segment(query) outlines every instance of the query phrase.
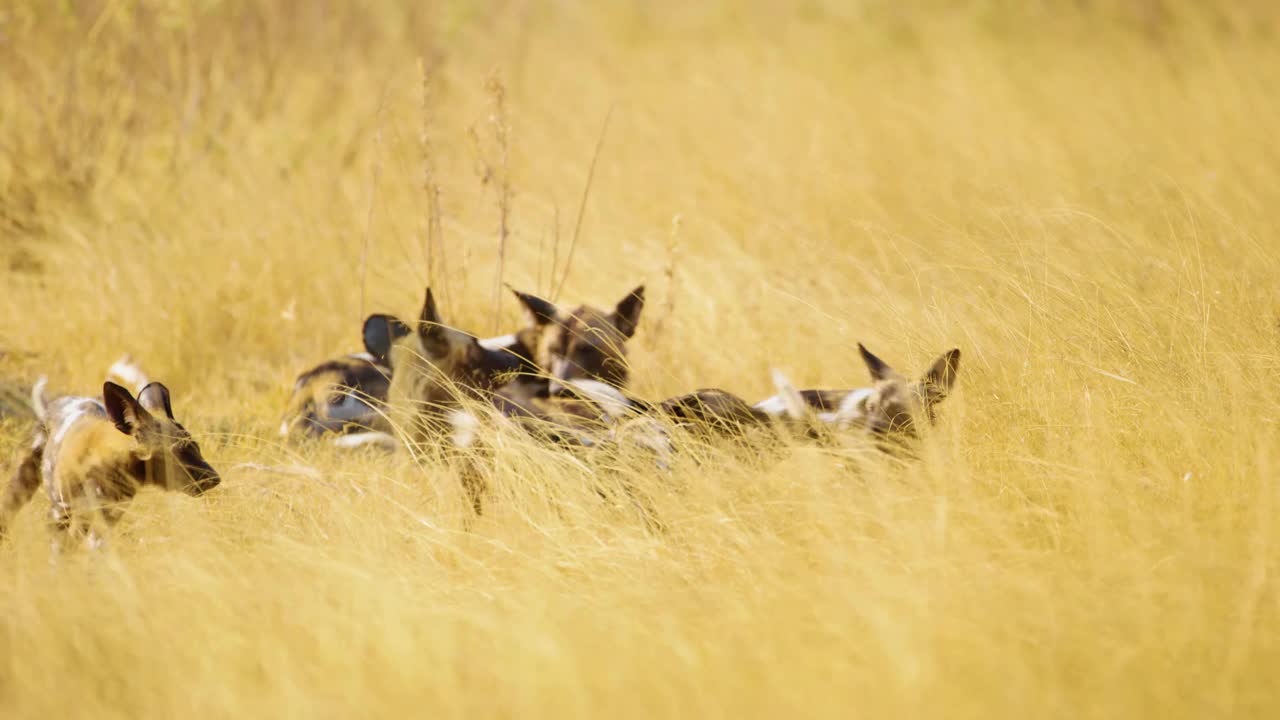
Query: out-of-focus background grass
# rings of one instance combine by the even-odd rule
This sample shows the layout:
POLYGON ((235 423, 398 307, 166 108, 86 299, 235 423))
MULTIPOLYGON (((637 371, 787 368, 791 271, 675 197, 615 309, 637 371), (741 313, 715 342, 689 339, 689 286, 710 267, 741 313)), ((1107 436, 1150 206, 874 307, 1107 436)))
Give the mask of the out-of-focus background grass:
POLYGON ((173 389, 178 412, 226 480, 205 500, 144 493, 104 554, 73 556, 50 568, 42 497, 24 512, 0 553, 0 712, 7 717, 462 716, 1273 717, 1280 708, 1279 492, 1280 271, 1280 12, 1269 2, 704 2, 55 2, 13 0, 0 6, 0 378, 7 391, 0 452, 15 457, 30 423, 19 412, 24 385, 47 373, 54 391, 93 393, 110 362, 127 351, 173 389), (507 435, 494 460, 491 511, 468 531, 453 474, 396 457, 283 445, 272 435, 295 372, 330 355, 359 349, 359 322, 368 311, 412 313, 430 281, 457 325, 485 335, 515 328, 520 314, 498 280, 552 295, 565 277, 561 300, 609 304, 643 281, 650 301, 632 351, 635 392, 651 399, 712 384, 758 400, 775 365, 803 385, 862 385, 857 340, 913 373, 951 345, 965 351, 959 386, 914 466, 854 470, 856 450, 710 451, 662 476, 637 463, 610 470, 507 435), (592 487, 624 479, 646 493, 666 530, 654 531, 627 504, 602 501, 592 487))

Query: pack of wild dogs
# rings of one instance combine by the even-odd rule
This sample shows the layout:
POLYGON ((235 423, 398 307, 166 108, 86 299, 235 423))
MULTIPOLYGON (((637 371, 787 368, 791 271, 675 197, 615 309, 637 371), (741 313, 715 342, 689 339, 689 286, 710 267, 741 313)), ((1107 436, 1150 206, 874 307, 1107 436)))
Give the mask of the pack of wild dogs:
MULTIPOLYGON (((343 447, 377 446, 395 452, 441 452, 468 459, 461 481, 474 513, 482 513, 485 493, 483 467, 486 432, 506 423, 545 443, 597 452, 639 449, 660 469, 669 466, 678 434, 765 441, 782 433, 804 439, 861 434, 879 451, 908 453, 922 426, 934 423, 934 410, 953 388, 961 356, 958 348, 945 352, 918 379, 905 377, 859 344, 872 384, 852 389, 797 389, 781 372, 773 372, 776 394, 754 404, 721 389, 702 389, 656 402, 641 400, 627 391, 630 372, 625 344, 636 334, 645 300, 641 285, 608 310, 586 305, 567 307, 513 289, 525 317, 524 327, 508 335, 483 339, 446 323, 429 287, 418 319, 408 322, 387 314, 370 315, 363 324, 364 352, 325 361, 297 376, 280 430, 282 435, 330 442, 343 447)), ((148 485, 198 496, 219 485, 221 475, 205 460, 196 441, 175 417, 167 387, 147 379, 135 365, 122 361, 108 374, 124 383, 104 382, 101 397, 45 397, 45 381, 37 382, 31 397, 38 423, 0 502, 0 540, 14 515, 43 487, 49 498, 56 549, 69 538, 96 547, 139 489, 148 485)))

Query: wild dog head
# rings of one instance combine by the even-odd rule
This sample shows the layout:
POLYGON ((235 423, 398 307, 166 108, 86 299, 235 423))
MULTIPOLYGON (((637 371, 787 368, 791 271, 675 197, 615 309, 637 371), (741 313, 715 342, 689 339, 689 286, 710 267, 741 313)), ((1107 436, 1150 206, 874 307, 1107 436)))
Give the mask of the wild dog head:
POLYGON ((392 422, 405 429, 412 428, 418 433, 433 420, 442 419, 464 399, 483 397, 530 368, 528 362, 518 354, 507 349, 491 349, 475 336, 444 324, 432 292, 429 287, 418 319, 413 327, 390 315, 378 314, 369 317, 364 324, 364 339, 367 350, 376 358, 384 359, 392 370, 392 378, 387 390, 392 422))
POLYGON ((152 382, 142 389, 136 399, 126 388, 107 381, 103 388, 103 402, 107 416, 117 429, 131 440, 128 456, 132 464, 128 471, 139 484, 148 484, 199 496, 220 484, 220 476, 203 457, 200 449, 187 430, 174 418, 168 389, 162 383, 152 382))
POLYGON ((938 357, 919 380, 909 380, 859 343, 859 352, 870 373, 874 384, 860 401, 860 413, 866 430, 873 435, 915 438, 922 423, 932 425, 935 421, 935 407, 948 396, 954 385, 959 366, 960 349, 952 349, 938 357))
POLYGON ((639 286, 620 301, 610 312, 585 305, 565 309, 531 294, 514 291, 526 313, 527 327, 521 334, 522 342, 530 351, 537 366, 551 377, 551 394, 558 394, 570 380, 595 380, 620 388, 625 386, 629 378, 625 344, 636 332, 644 304, 644 286, 639 286))
POLYGON ((385 421, 382 407, 386 401, 391 375, 391 368, 372 354, 360 353, 330 360, 308 370, 298 376, 289 400, 281 428, 281 434, 303 433, 314 436, 330 433, 341 434, 365 430, 385 430, 385 421))
POLYGON ((865 388, 838 390, 796 390, 786 376, 775 370, 774 381, 779 393, 754 405, 753 409, 767 416, 807 424, 811 433, 824 427, 859 428, 878 439, 907 440, 918 437, 921 424, 933 424, 935 420, 935 407, 951 392, 959 368, 960 351, 954 348, 940 356, 919 380, 910 381, 859 343, 860 355, 871 373, 873 385, 865 388))

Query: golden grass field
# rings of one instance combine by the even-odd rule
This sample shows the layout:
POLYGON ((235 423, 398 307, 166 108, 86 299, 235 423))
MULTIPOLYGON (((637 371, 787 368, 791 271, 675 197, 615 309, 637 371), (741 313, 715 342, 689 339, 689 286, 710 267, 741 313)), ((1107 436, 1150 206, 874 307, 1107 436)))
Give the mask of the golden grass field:
MULTIPOLYGON (((78 552, 51 566, 43 496, 24 510, 0 553, 0 717, 1275 717, 1280 709, 1280 145, 1280 13, 1268 2, 834 2, 404 2, 14 0, 0 7, 0 379, 16 398, 42 373, 54 392, 96 393, 109 364, 126 351, 174 390, 175 407, 225 481, 204 499, 144 491, 103 553, 78 552), (275 431, 295 373, 329 356, 360 349, 360 320, 372 311, 414 314, 430 280, 456 325, 488 336, 519 325, 517 302, 495 289, 500 279, 570 301, 610 304, 644 281, 650 298, 632 350, 633 391, 649 399, 714 385, 756 400, 772 393, 768 369, 781 367, 801 386, 863 386, 857 341, 913 373, 950 346, 965 352, 957 386, 917 462, 902 469, 871 461, 854 440, 832 450, 799 444, 768 452, 688 447, 668 477, 639 462, 584 461, 502 431, 487 514, 467 530, 463 494, 450 470, 396 456, 281 443, 275 431), (628 504, 602 501, 593 487, 630 481, 648 497, 665 529, 653 531, 628 504)), ((0 434, 6 474, 31 425, 10 401, 0 434)))

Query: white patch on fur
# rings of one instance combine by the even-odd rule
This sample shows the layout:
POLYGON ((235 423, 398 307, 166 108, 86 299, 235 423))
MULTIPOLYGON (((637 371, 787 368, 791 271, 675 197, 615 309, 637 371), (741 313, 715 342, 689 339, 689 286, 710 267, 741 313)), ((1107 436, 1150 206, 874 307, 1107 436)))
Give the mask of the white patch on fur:
POLYGON ((561 358, 556 358, 551 361, 550 375, 552 379, 547 390, 553 395, 557 394, 562 391, 567 377, 568 367, 568 360, 561 358))
POLYGON ((131 388, 135 394, 151 382, 148 377, 133 361, 130 355, 126 354, 110 367, 108 371, 108 378, 120 380, 122 385, 131 388))
POLYGON ((328 405, 328 417, 337 420, 345 421, 359 418, 369 414, 371 407, 361 399, 353 394, 348 393, 344 395, 339 403, 328 405))
POLYGON ((32 389, 32 407, 37 417, 41 422, 45 421, 47 414, 47 403, 44 392, 48 382, 47 376, 42 375, 37 380, 32 389))
POLYGON ((332 444, 341 448, 355 448, 369 446, 376 446, 392 450, 400 446, 399 441, 393 436, 387 433, 379 432, 365 432, 337 436, 332 440, 332 444))
POLYGON ((62 420, 52 437, 51 444, 55 447, 60 447, 65 436, 76 423, 87 414, 105 412, 104 406, 96 400, 89 398, 75 398, 69 399, 67 408, 62 416, 62 420))
POLYGON ((863 388, 850 392, 841 402, 835 413, 821 413, 819 419, 825 422, 831 422, 841 425, 845 425, 857 420, 864 419, 866 415, 866 402, 875 391, 871 388, 863 388), (832 416, 830 420, 823 418, 828 415, 832 416))
POLYGON ((373 363, 377 362, 376 358, 371 354, 367 352, 352 353, 348 357, 373 363))
POLYGON ((770 373, 778 393, 775 397, 781 400, 786 416, 794 421, 804 418, 808 413, 808 409, 803 399, 789 379, 780 370, 773 368, 770 373))
MULTIPOLYGON (((815 413, 812 417, 822 424, 845 426, 865 419, 866 415, 865 405, 867 400, 875 391, 871 388, 860 388, 848 392, 835 410, 815 413)), ((774 382, 779 387, 780 393, 755 404, 754 408, 773 417, 786 417, 792 419, 803 417, 804 413, 798 415, 794 414, 796 402, 800 403, 800 407, 807 409, 807 405, 794 389, 784 390, 783 385, 778 383, 780 379, 790 386, 785 377, 775 371, 774 382)))
POLYGON ((781 417, 787 413, 787 404, 785 399, 780 395, 774 395, 753 405, 753 408, 772 417, 781 417))
POLYGON ((451 437, 452 444, 459 448, 468 448, 475 442, 480 422, 474 415, 466 411, 454 410, 448 414, 448 420, 453 430, 451 437))
POLYGON ((600 381, 583 379, 566 381, 566 384, 590 401, 599 406, 613 422, 625 417, 632 412, 632 404, 620 390, 613 386, 600 381))
POLYGON ((290 425, 287 420, 281 423, 279 430, 279 434, 283 437, 288 436, 289 432, 290 425))
POLYGON ((487 350, 496 351, 508 349, 516 344, 517 338, 515 334, 510 334, 502 336, 479 339, 478 341, 479 345, 487 350))

